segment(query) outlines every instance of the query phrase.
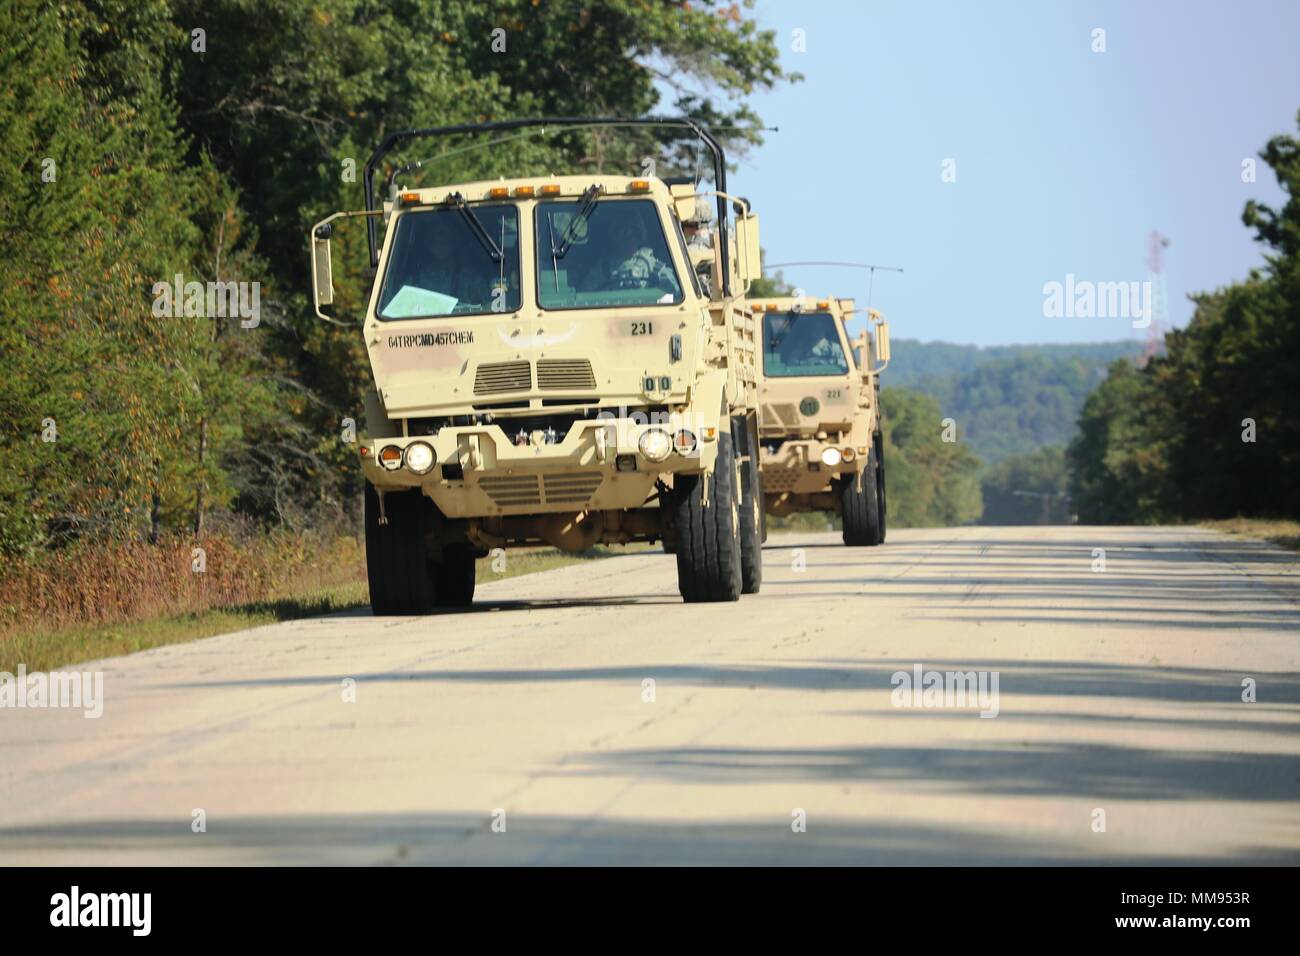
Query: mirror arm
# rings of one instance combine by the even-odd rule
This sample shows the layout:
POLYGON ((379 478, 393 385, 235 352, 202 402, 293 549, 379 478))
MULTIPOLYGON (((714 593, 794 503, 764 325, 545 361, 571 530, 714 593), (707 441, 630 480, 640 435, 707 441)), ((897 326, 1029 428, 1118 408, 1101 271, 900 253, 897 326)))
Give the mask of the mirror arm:
POLYGON ((325 305, 333 304, 332 263, 329 244, 333 234, 333 222, 339 219, 384 216, 384 209, 336 212, 313 225, 310 232, 310 240, 312 279, 312 295, 314 312, 318 318, 342 327, 355 327, 360 324, 340 321, 322 312, 320 300, 322 268, 324 266, 325 278, 328 284, 328 300, 325 305), (319 257, 323 254, 326 258, 322 265, 319 257))

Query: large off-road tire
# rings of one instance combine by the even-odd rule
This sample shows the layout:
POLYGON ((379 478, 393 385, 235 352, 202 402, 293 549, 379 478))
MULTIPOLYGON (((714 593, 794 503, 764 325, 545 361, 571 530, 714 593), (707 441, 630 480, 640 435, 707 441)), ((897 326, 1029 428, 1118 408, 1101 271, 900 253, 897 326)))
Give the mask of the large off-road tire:
POLYGON ((472 604, 475 590, 477 551, 468 541, 451 543, 443 548, 442 559, 431 567, 431 571, 436 583, 436 605, 441 608, 465 607, 472 604))
POLYGON ((677 474, 674 478, 673 497, 677 538, 676 554, 680 592, 687 603, 737 601, 742 589, 739 501, 736 486, 736 465, 731 436, 723 432, 718 437, 718 452, 715 467, 709 476, 677 474), (706 484, 708 504, 703 503, 706 484))
POLYGON ((436 583, 431 571, 426 545, 426 533, 432 521, 432 504, 418 490, 385 493, 384 508, 388 520, 386 524, 380 524, 379 494, 368 482, 365 491, 365 527, 367 570, 372 610, 378 616, 422 614, 430 612, 436 604, 436 583))
POLYGON ((883 439, 881 435, 875 435, 873 441, 873 447, 875 451, 875 456, 877 483, 877 494, 879 517, 879 542, 884 543, 887 531, 886 517, 887 513, 886 496, 885 465, 883 451, 883 439))
POLYGON ((878 487, 875 475, 875 458, 872 454, 872 460, 860 475, 846 476, 841 482, 840 490, 841 500, 842 536, 844 544, 848 546, 876 546, 881 542, 880 515, 877 498, 878 487))
POLYGON ((762 543, 764 504, 756 443, 748 432, 745 418, 733 419, 733 433, 738 451, 749 458, 741 465, 740 533, 742 582, 742 592, 746 594, 759 593, 762 580, 762 543))

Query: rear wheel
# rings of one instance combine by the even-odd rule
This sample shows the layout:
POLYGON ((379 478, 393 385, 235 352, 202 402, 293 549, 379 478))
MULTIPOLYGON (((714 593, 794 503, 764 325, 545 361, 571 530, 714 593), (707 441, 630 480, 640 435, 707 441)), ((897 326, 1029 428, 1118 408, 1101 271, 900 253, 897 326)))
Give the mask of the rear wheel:
POLYGON ((885 466, 883 452, 883 439, 881 435, 876 435, 873 440, 873 444, 876 454, 876 465, 877 493, 879 517, 879 542, 884 543, 886 536, 886 493, 885 466))
POLYGON ((742 480, 740 502, 740 535, 741 549, 742 591, 746 594, 758 593, 761 587, 762 574, 763 500, 757 447, 748 431, 745 418, 733 419, 733 435, 738 437, 737 446, 747 457, 741 468, 742 480))
POLYGON ((842 535, 844 544, 850 546, 874 546, 881 542, 880 513, 878 505, 874 455, 868 467, 860 474, 846 477, 840 486, 842 522, 842 535))
POLYGON ((723 433, 718 435, 718 454, 714 469, 707 475, 675 475, 673 494, 677 542, 675 552, 677 561, 680 592, 687 603, 733 601, 739 598, 742 588, 739 504, 735 486, 735 456, 730 434, 723 433))
POLYGON ((372 610, 376 616, 423 614, 434 609, 437 596, 436 584, 430 568, 425 539, 432 517, 432 505, 418 490, 385 493, 383 511, 388 521, 382 524, 379 493, 367 482, 364 503, 367 571, 372 610))

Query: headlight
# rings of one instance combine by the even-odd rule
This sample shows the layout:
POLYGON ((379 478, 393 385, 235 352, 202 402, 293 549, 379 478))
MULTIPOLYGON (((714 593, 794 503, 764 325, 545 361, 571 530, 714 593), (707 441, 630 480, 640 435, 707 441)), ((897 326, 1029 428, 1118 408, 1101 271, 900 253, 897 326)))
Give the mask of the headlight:
POLYGON ((833 447, 829 447, 823 450, 821 457, 822 463, 829 467, 835 467, 840 464, 842 457, 839 450, 833 447))
POLYGON ((415 474, 425 474, 433 467, 436 457, 431 446, 423 442, 415 442, 408 446, 405 453, 405 463, 407 468, 415 474))
POLYGON ((645 458, 653 462, 663 461, 671 452, 673 445, 671 438, 667 432, 657 429, 651 429, 643 433, 639 439, 638 446, 641 453, 645 458))

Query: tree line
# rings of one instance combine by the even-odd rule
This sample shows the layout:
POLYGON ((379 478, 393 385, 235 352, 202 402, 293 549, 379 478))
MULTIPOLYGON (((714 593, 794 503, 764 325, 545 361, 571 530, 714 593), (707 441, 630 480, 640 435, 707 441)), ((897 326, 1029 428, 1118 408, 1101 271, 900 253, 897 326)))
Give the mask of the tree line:
POLYGON ((1276 176, 1286 199, 1279 209, 1253 200, 1247 203, 1241 218, 1264 250, 1266 263, 1243 280, 1193 297, 1196 308, 1188 325, 1165 335, 1164 351, 1140 368, 1128 360, 1113 363, 1108 378, 1086 399, 1079 421, 1079 432, 1067 451, 1073 505, 1081 521, 1091 523, 1148 523, 1247 516, 1295 518, 1300 515, 1300 423, 1295 410, 1300 377, 1300 140, 1284 133, 1271 139, 1259 155, 1276 176))
MULTIPOLYGON (((774 34, 759 29, 746 4, 717 2, 409 0, 398 5, 349 0, 13 0, 0 7, 0 343, 5 360, 0 393, 0 555, 30 555, 70 542, 202 534, 215 521, 294 529, 353 517, 361 478, 342 435, 349 420, 361 420, 361 393, 370 375, 360 334, 320 324, 309 309, 306 229, 331 211, 362 206, 361 177, 370 149, 390 130, 526 116, 688 114, 716 130, 734 157, 761 140, 761 120, 746 102, 753 92, 800 78, 781 69, 774 34), (197 289, 256 284, 257 319, 156 303, 177 276, 197 289)), ((495 143, 490 149, 455 151, 469 141, 414 146, 393 162, 421 160, 450 147, 428 175, 447 181, 570 170, 638 170, 649 156, 664 174, 698 168, 694 143, 656 132, 596 128, 495 143)), ((368 284, 363 232, 359 227, 335 242, 337 298, 344 316, 362 301, 368 284)))

